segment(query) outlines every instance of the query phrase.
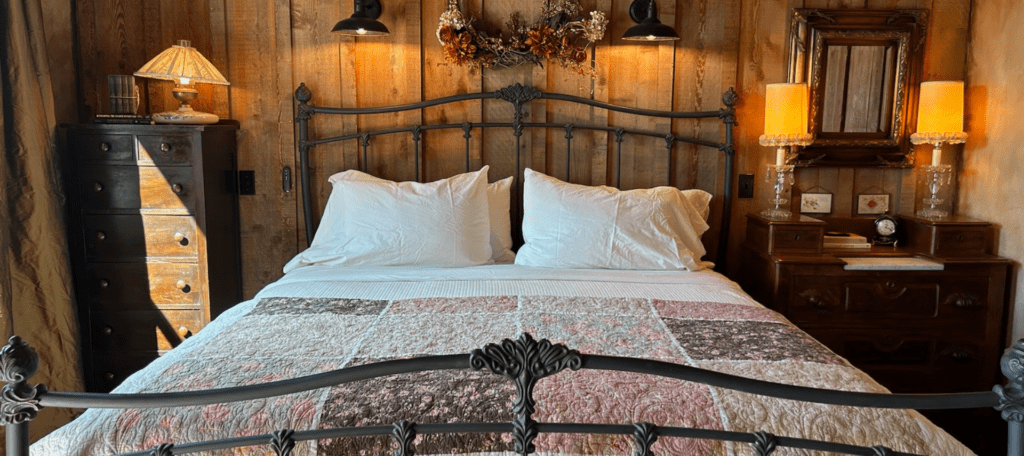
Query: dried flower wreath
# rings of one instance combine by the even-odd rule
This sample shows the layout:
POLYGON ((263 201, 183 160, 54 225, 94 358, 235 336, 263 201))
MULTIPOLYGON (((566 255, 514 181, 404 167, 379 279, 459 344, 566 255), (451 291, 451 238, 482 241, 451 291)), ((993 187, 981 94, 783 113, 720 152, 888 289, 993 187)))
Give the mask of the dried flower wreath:
POLYGON ((608 22, 603 12, 593 11, 589 13, 590 20, 577 16, 582 8, 576 0, 561 0, 547 1, 542 11, 542 19, 534 25, 526 26, 520 13, 513 13, 506 25, 511 31, 507 42, 501 33, 495 38, 473 27, 474 18, 465 18, 459 9, 457 0, 449 0, 447 10, 441 14, 436 35, 443 47, 446 60, 457 65, 479 64, 485 67, 510 67, 529 63, 543 66, 542 59, 556 60, 562 67, 573 69, 580 73, 595 76, 593 68, 585 64, 588 56, 587 49, 596 42, 602 39, 608 22))

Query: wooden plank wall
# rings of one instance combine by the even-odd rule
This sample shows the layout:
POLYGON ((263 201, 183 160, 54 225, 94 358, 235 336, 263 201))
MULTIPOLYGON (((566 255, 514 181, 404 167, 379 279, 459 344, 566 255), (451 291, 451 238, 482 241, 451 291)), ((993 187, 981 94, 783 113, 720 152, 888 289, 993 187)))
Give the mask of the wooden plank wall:
MULTIPOLYGON (((922 80, 964 78, 969 4, 954 0, 659 0, 660 20, 675 25, 683 39, 673 44, 630 44, 617 38, 632 24, 628 16, 629 0, 582 0, 584 10, 599 9, 609 14, 609 32, 592 54, 598 75, 593 81, 553 65, 496 70, 447 65, 434 33, 447 0, 383 1, 383 21, 393 34, 385 39, 343 38, 328 32, 335 22, 351 14, 352 1, 278 0, 76 0, 80 121, 106 109, 106 74, 130 74, 177 39, 188 39, 226 75, 231 87, 203 87, 195 107, 240 121, 238 168, 256 171, 256 195, 241 197, 245 295, 249 296, 280 275, 281 266, 305 245, 297 187, 285 192, 280 182, 283 167, 297 175, 291 94, 300 81, 312 88, 315 103, 324 106, 373 106, 430 99, 467 91, 492 90, 517 82, 548 91, 566 92, 623 105, 657 109, 704 110, 720 108, 720 94, 733 85, 740 94, 737 135, 737 172, 757 175, 755 198, 735 200, 729 255, 735 271, 747 211, 761 211, 771 187, 760 179, 771 152, 756 143, 763 124, 764 84, 785 81, 790 8, 924 8, 932 11, 922 80)), ((661 139, 626 143, 621 163, 624 189, 663 184, 670 173, 674 184, 699 187, 721 193, 722 180, 701 171, 719 166, 721 155, 705 149, 689 148, 668 170, 661 139)), ((840 168, 800 169, 794 195, 816 187, 835 194, 836 215, 849 215, 855 194, 877 187, 893 195, 902 210, 913 207, 914 180, 913 171, 840 168)), ((412 141, 374 142, 375 157, 364 164, 356 143, 322 147, 312 165, 314 174, 324 176, 344 169, 362 167, 394 179, 413 179, 416 170, 409 161, 397 159, 411 152, 412 141)), ((445 119, 449 122, 485 122, 509 106, 502 102, 484 101, 397 115, 382 115, 359 120, 315 119, 313 134, 351 132, 374 126, 445 119)), ((613 185, 618 166, 610 155, 614 145, 606 135, 577 138, 570 163, 574 182, 613 185)), ((446 176, 464 169, 462 132, 424 133, 424 145, 431 151, 422 169, 426 181, 446 176)), ((557 134, 523 135, 523 165, 561 177, 567 173, 563 136, 557 134)), ((537 17, 544 0, 461 0, 462 13, 478 17, 483 27, 501 28, 512 12, 521 11, 530 23, 537 17)), ((491 179, 514 174, 514 162, 497 157, 509 157, 512 135, 475 133, 471 141, 472 167, 482 160, 492 165, 491 179)), ((142 112, 156 112, 175 107, 167 82, 139 81, 143 93, 142 112)), ((637 122, 628 116, 596 109, 571 113, 556 108, 547 121, 583 116, 598 122, 637 122)), ((676 121, 672 126, 674 133, 718 139, 719 127, 711 122, 676 121)), ((330 190, 322 180, 314 187, 316 204, 322 205, 330 190)), ((534 103, 527 118, 536 119, 544 105, 534 103)), ((713 228, 705 240, 712 243, 721 234, 713 228)), ((721 207, 718 201, 712 218, 717 219, 721 207)))

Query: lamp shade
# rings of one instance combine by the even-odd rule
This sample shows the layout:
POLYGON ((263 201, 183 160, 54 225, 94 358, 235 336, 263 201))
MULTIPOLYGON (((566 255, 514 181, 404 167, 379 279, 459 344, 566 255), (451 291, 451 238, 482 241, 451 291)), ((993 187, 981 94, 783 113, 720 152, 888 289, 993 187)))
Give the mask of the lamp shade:
POLYGON ((389 29, 382 23, 376 20, 380 14, 381 6, 378 0, 354 0, 354 11, 352 16, 346 19, 340 21, 332 28, 332 32, 336 32, 343 35, 356 36, 385 36, 390 34, 389 29))
POLYGON ((635 25, 626 30, 621 38, 624 40, 637 41, 660 41, 679 40, 680 37, 672 27, 661 23, 657 16, 657 7, 654 0, 634 0, 630 7, 631 11, 631 17, 642 9, 645 9, 646 16, 635 25))
POLYGON ((921 133, 958 133, 963 132, 964 104, 964 85, 962 81, 933 81, 921 83, 919 98, 919 109, 916 132, 921 133))
POLYGON ((765 126, 764 135, 769 136, 784 136, 806 134, 808 129, 808 103, 807 88, 806 84, 786 83, 779 83, 766 85, 765 118, 765 126))
POLYGON ((173 80, 182 84, 203 83, 225 85, 230 84, 219 71, 191 45, 188 40, 181 40, 155 57, 134 73, 135 76, 167 80, 173 80))

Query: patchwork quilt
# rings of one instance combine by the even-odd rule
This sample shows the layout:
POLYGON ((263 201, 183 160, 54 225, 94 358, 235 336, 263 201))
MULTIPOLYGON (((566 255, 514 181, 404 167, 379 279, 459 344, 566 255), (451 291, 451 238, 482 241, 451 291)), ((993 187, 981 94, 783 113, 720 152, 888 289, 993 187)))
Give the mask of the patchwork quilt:
MULTIPOLYGON (((249 301, 238 305, 187 342, 126 381, 116 392, 184 391, 274 381, 379 361, 420 355, 464 353, 526 332, 586 353, 649 358, 777 382, 856 391, 885 392, 882 387, 773 312, 750 300, 735 284, 712 272, 558 271, 508 265, 458 270, 406 269, 342 270, 315 267, 296 270, 249 301)), ((256 401, 150 410, 92 410, 33 446, 31 455, 102 454, 143 450, 171 441, 178 443, 268 433, 282 429, 311 429, 358 425, 387 425, 400 420, 422 423, 461 421, 510 421, 515 388, 502 377, 483 371, 460 370, 393 376, 256 401)), ((629 424, 644 421, 662 425, 776 434, 865 445, 883 445, 905 452, 956 455, 970 452, 914 411, 860 409, 773 399, 680 381, 621 372, 565 371, 538 382, 536 421, 629 424)), ((534 443, 541 454, 576 455, 633 453, 631 436, 541 434, 534 443)), ((512 452, 512 437, 508 433, 417 437, 417 454, 495 454, 512 452)), ((294 455, 363 455, 391 453, 392 441, 382 437, 298 443, 294 455)), ((652 447, 656 454, 716 455, 752 454, 747 445, 662 437, 652 447)), ((267 446, 234 450, 224 454, 274 454, 267 446)))

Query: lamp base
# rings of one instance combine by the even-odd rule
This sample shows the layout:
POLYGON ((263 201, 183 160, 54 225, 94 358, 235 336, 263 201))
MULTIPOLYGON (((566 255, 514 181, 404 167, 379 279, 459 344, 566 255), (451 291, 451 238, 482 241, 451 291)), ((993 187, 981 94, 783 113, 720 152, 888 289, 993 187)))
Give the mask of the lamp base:
POLYGON ((213 124, 219 122, 219 117, 215 114, 196 111, 190 108, 186 109, 180 109, 176 111, 169 111, 150 115, 154 122, 165 124, 177 124, 198 125, 213 124))

